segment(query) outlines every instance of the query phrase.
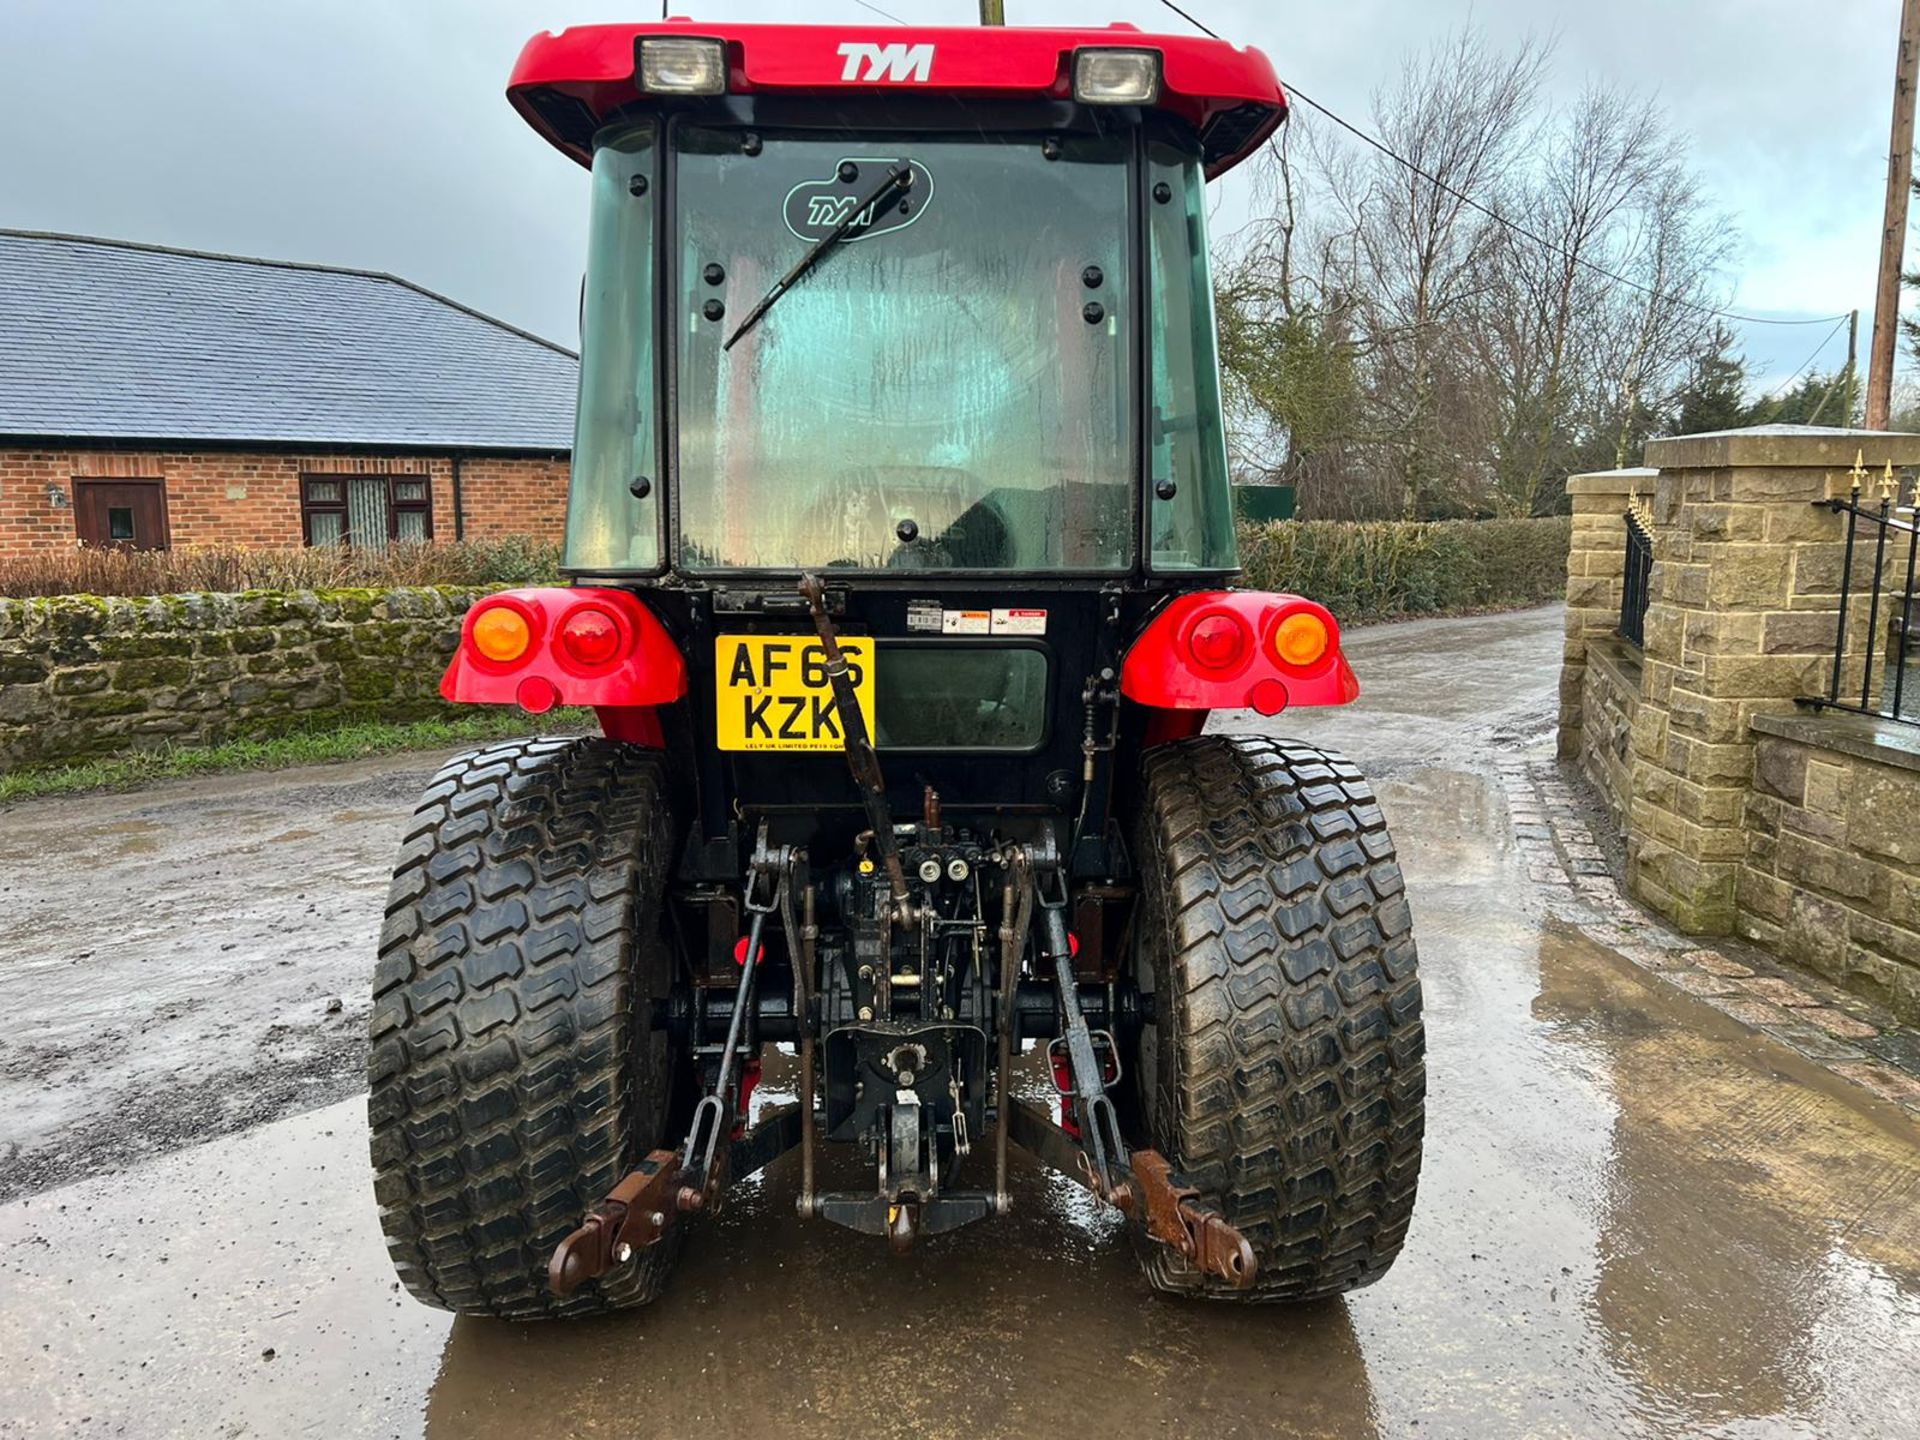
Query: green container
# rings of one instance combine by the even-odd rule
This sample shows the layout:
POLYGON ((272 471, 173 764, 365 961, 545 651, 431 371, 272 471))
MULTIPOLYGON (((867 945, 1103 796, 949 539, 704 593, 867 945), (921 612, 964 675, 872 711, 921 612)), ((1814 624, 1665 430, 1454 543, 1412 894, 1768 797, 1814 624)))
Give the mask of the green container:
POLYGON ((1296 509, 1297 487, 1290 485, 1236 485, 1233 489, 1236 518, 1245 523, 1261 523, 1293 519, 1296 509))

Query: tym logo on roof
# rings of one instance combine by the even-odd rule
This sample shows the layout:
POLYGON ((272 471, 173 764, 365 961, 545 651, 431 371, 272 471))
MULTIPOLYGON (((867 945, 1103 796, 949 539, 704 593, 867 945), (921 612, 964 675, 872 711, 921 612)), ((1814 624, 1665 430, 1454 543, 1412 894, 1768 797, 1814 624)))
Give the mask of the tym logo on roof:
POLYGON ((936 48, 930 43, 912 45, 897 43, 882 44, 860 43, 843 43, 836 51, 844 60, 841 79, 846 81, 928 82, 936 48))

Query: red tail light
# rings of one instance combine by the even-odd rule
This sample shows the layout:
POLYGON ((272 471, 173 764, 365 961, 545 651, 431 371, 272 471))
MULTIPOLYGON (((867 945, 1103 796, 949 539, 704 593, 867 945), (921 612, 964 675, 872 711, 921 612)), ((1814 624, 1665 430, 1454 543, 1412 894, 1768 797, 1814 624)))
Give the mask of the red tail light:
MULTIPOLYGON (((1158 712, 1204 712, 1217 709, 1251 709, 1270 716, 1290 707, 1345 704, 1358 697, 1359 685, 1341 652, 1338 626, 1326 608, 1296 595, 1246 591, 1191 592, 1174 598, 1148 623, 1129 649, 1122 666, 1121 692, 1129 700, 1158 712)), ((1196 727, 1173 725, 1156 715, 1147 732, 1156 744, 1198 732, 1196 727)))
POLYGON ((567 657, 582 666, 592 668, 608 664, 620 654, 623 642, 620 627, 610 614, 594 606, 583 606, 574 610, 563 622, 558 632, 558 640, 567 657))
POLYGON ((1201 617, 1193 626, 1186 637, 1187 648, 1195 663, 1208 670, 1221 671, 1230 670, 1240 664, 1249 649, 1251 634, 1245 622, 1235 614, 1218 612, 1201 617))
POLYGON ((608 734, 632 743, 659 744, 651 708, 671 704, 687 694, 687 665, 680 647, 652 611, 631 593, 611 588, 522 588, 488 597, 468 613, 461 641, 441 682, 441 696, 455 703, 514 704, 538 714, 560 705, 595 707, 608 734))

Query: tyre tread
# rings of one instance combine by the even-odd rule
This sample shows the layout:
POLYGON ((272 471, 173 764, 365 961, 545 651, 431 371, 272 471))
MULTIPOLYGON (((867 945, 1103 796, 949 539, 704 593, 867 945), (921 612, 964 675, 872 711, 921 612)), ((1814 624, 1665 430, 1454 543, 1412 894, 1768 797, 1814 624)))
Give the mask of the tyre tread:
POLYGON ((399 1278, 416 1300, 458 1313, 532 1319, 640 1304, 656 1295, 678 1247, 671 1238, 613 1276, 560 1301, 545 1289, 546 1262, 554 1247, 629 1168, 640 1143, 634 1063, 633 967, 637 948, 660 944, 660 903, 670 842, 664 766, 658 753, 594 738, 505 741, 451 760, 435 775, 407 827, 396 863, 382 930, 372 1011, 369 1092, 370 1147, 382 1225, 399 1278))
POLYGON ((1162 1291, 1269 1302, 1313 1300, 1359 1288, 1384 1276, 1402 1246, 1414 1205, 1424 1128, 1424 1046, 1417 959, 1401 874, 1381 810, 1360 771, 1336 753, 1294 742, 1242 736, 1205 736, 1149 751, 1137 845, 1148 899, 1142 935, 1164 947, 1159 1018, 1154 1137, 1174 1164, 1252 1243, 1260 1264, 1255 1286, 1240 1292, 1202 1274, 1163 1246, 1142 1249, 1150 1283, 1162 1291))

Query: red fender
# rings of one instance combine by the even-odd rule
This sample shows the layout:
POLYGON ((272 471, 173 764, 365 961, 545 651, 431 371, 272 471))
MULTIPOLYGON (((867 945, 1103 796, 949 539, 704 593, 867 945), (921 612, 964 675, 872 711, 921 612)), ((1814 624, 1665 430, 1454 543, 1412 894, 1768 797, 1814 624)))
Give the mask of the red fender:
POLYGON ((1150 708, 1147 743, 1152 745, 1198 733, 1206 712, 1215 709, 1251 709, 1270 717, 1291 706, 1342 706, 1357 698, 1361 689, 1341 650, 1338 624, 1324 607, 1296 595, 1235 591, 1191 593, 1175 599, 1153 619, 1128 651, 1121 671, 1122 696, 1150 708), (1280 625, 1297 615, 1313 616, 1325 628, 1326 646, 1319 656, 1307 664, 1290 663, 1275 646, 1280 625))
POLYGON ((461 639, 439 688, 443 697, 453 703, 516 704, 531 714, 542 714, 560 705, 594 707, 607 737, 658 748, 664 743, 656 707, 676 702, 686 694, 688 682, 684 657, 657 617, 632 594, 618 589, 584 588, 531 588, 500 592, 476 603, 465 616, 461 639), (488 612, 505 607, 525 621, 529 640, 523 653, 511 659, 492 659, 475 645, 474 628, 488 612), (596 646, 575 644, 574 634, 592 633, 596 646))

